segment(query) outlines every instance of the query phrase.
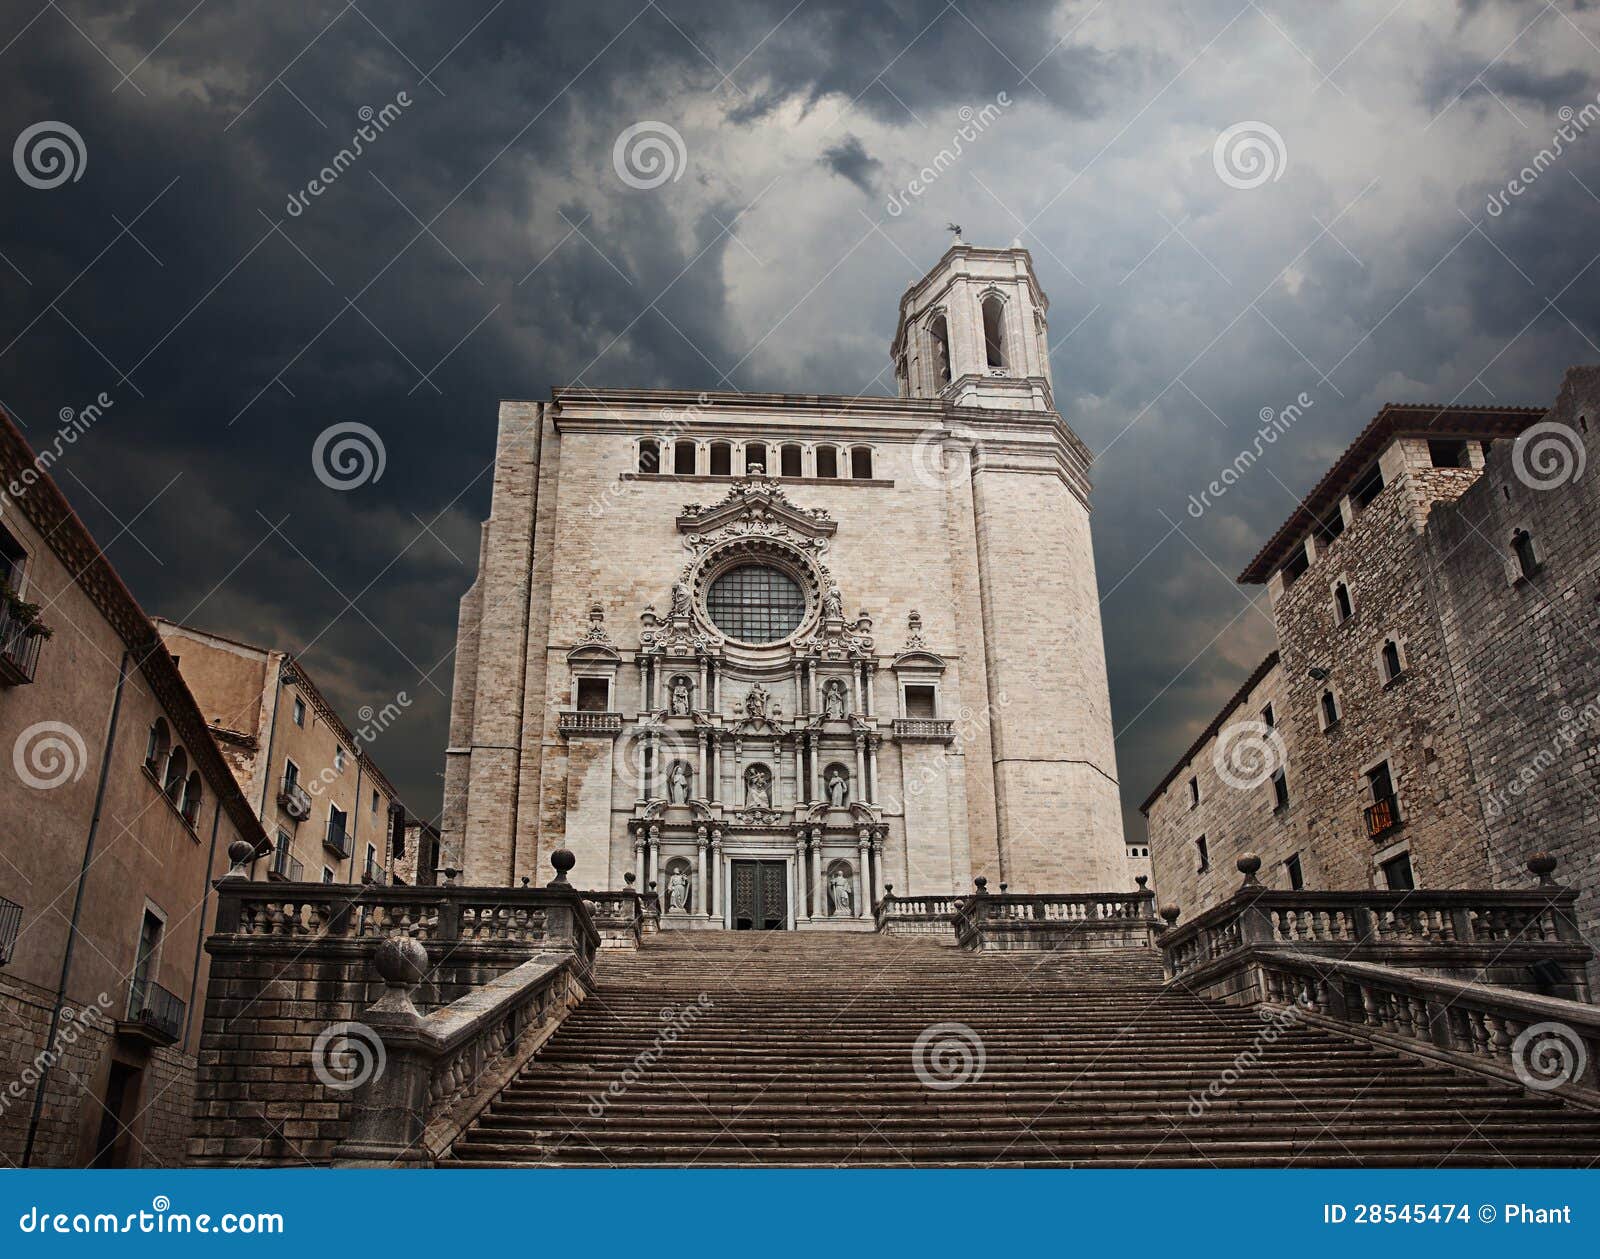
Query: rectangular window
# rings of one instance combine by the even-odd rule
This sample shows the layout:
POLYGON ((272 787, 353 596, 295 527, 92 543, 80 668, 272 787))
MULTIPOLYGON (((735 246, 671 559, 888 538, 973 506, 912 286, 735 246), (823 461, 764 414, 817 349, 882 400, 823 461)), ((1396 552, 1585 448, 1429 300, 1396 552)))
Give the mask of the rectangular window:
POLYGON ((1359 506, 1364 508, 1372 502, 1385 487, 1381 468, 1375 463, 1355 484, 1351 492, 1351 498, 1359 506))
POLYGON ((710 475, 721 476, 731 475, 731 447, 726 443, 713 443, 710 448, 709 459, 709 465, 710 475))
POLYGON ((335 872, 330 868, 325 866, 323 870, 322 882, 325 884, 331 884, 335 882, 335 872))
POLYGON ((577 695, 576 699, 578 711, 593 712, 608 712, 609 686, 608 680, 603 678, 578 678, 577 683, 577 695))
POLYGON ((1200 791, 1197 777, 1191 777, 1188 784, 1191 809, 1197 807, 1200 802, 1200 791))
POLYGON ((1262 711, 1261 716, 1262 723, 1269 729, 1275 728, 1275 710, 1273 705, 1269 703, 1262 711))
POLYGON ((1309 560, 1304 544, 1297 544, 1295 552, 1285 563, 1281 571, 1285 588, 1291 586, 1309 568, 1309 560))
POLYGON ((379 794, 377 790, 373 790, 371 796, 370 811, 376 814, 379 809, 379 794))
POLYGON ((905 715, 909 718, 936 718, 936 689, 930 685, 908 685, 905 689, 905 715))
POLYGON ((1366 772, 1365 777, 1372 803, 1363 812, 1369 838, 1377 839, 1398 827, 1401 822, 1391 769, 1387 760, 1366 772))
POLYGON ((802 448, 794 445, 785 445, 781 451, 781 475, 785 477, 802 477, 802 448))
POLYGON ((1403 853, 1383 863, 1380 867, 1385 880, 1386 887, 1390 890, 1407 891, 1416 888, 1409 853, 1403 853))
POLYGON ((286 792, 291 790, 298 785, 299 767, 292 759, 285 759, 284 786, 286 792))
POLYGON ((292 718, 296 726, 304 727, 306 709, 303 699, 298 696, 293 699, 292 718))
POLYGON ((20 593, 25 556, 25 551, 10 532, 0 526, 0 586, 10 590, 14 593, 20 593))
POLYGON ((336 772, 343 772, 345 767, 346 759, 344 750, 342 746, 336 746, 334 753, 334 767, 336 772))
POLYGON ((836 478, 838 473, 837 450, 832 446, 817 447, 815 454, 816 464, 816 474, 818 478, 836 478))
POLYGON ((1198 872, 1203 873, 1209 870, 1210 864, 1207 837, 1202 835, 1195 842, 1198 861, 1198 872))
POLYGON ((695 444, 691 441, 678 441, 674 448, 674 473, 678 475, 693 475, 696 470, 696 460, 697 454, 695 444))
POLYGON ((1286 876, 1291 890, 1298 891, 1304 889, 1304 877, 1300 858, 1298 853, 1290 856, 1284 863, 1286 876))
POLYGON ((1467 449, 1467 442, 1462 440, 1429 440, 1428 445, 1431 465, 1438 468, 1462 468, 1468 466, 1467 449))
POLYGON ((1287 810, 1289 803, 1289 794, 1285 771, 1280 769, 1273 773, 1271 780, 1274 794, 1274 810, 1287 810))

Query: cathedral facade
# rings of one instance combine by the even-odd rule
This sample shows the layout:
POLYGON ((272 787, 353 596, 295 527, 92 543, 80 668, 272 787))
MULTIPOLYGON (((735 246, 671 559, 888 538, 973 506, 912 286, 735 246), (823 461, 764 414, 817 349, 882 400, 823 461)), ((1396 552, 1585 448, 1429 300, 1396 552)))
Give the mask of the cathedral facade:
POLYGON ((502 402, 491 516, 483 527, 478 578, 461 603, 440 860, 472 884, 503 885, 536 876, 558 846, 576 854, 575 882, 599 890, 657 886, 667 925, 743 928, 864 927, 887 887, 899 896, 961 894, 977 875, 1017 891, 1120 890, 1128 886, 1089 517, 1088 451, 1053 409, 1044 297, 1025 249, 977 249, 959 241, 902 298, 892 350, 898 398, 557 389, 549 402, 502 402))

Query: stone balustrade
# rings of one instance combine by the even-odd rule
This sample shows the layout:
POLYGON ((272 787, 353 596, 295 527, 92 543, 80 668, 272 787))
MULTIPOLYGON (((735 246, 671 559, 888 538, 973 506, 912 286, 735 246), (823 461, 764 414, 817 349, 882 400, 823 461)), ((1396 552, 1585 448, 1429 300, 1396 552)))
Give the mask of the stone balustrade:
POLYGON ((1426 1058, 1430 1058, 1600 1110, 1600 1009, 1572 1001, 1362 962, 1309 956, 1296 950, 1261 949, 1252 960, 1265 1003, 1295 1008, 1301 1019, 1426 1058))
POLYGON ((974 950, 1091 950, 1151 947, 1164 927, 1155 915, 1154 894, 1145 889, 1142 877, 1139 891, 1128 893, 1022 894, 989 894, 985 877, 976 879, 977 894, 961 899, 954 921, 958 945, 974 950))
POLYGON ((381 1042, 381 1069, 371 1072, 354 1093, 347 1135, 332 1151, 333 1166, 432 1165, 555 1031, 563 1019, 586 995, 568 955, 539 955, 443 1008, 424 1017, 411 1000, 427 969, 427 952, 413 939, 399 935, 380 942, 374 961, 388 988, 382 998, 362 1013, 362 1026, 381 1042))
POLYGON ((962 898, 952 895, 937 895, 906 897, 895 897, 892 883, 885 885, 885 894, 874 907, 875 929, 880 933, 912 935, 927 935, 954 943, 953 924, 962 898))
POLYGON ((337 1145, 351 1162, 376 1159, 379 1146, 437 1149, 426 1132, 482 1103, 507 1064, 525 1059, 588 992, 601 938, 590 903, 565 880, 573 855, 562 850, 551 856, 558 876, 544 888, 393 887, 251 882, 238 873, 219 881, 217 932, 206 941, 212 964, 199 1048, 192 1164, 306 1165, 330 1163, 337 1145), (361 1054, 363 1044, 382 1076, 398 1058, 409 1074, 404 1094, 371 1099, 327 1069, 361 1054))
MULTIPOLYGON (((1309 955, 1411 968, 1582 1001, 1590 999, 1584 969, 1593 952, 1583 943, 1574 918, 1575 892, 1553 882, 1554 858, 1531 857, 1528 868, 1541 882, 1528 889, 1304 891, 1269 890, 1255 879, 1261 860, 1248 853, 1237 864, 1246 881, 1234 896, 1181 926, 1173 925, 1161 939, 1167 976, 1203 994, 1229 999, 1253 993, 1239 960, 1256 949, 1278 947, 1309 955)), ((1179 910, 1167 905, 1161 914, 1175 925, 1179 910)))

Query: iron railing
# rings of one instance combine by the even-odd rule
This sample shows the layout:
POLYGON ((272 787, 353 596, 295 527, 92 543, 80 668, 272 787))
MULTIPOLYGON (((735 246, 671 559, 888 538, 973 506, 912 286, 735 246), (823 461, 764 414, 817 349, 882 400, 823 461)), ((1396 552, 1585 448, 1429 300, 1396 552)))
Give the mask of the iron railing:
POLYGON ((0 685, 15 685, 31 683, 34 679, 41 648, 45 635, 31 624, 18 618, 8 605, 0 604, 0 685))
POLYGON ((186 1005, 179 997, 154 982, 136 977, 130 985, 127 1021, 139 1025, 174 1043, 182 1036, 186 1005))
POLYGON ((330 819, 323 838, 324 847, 341 858, 349 858, 351 851, 351 838, 349 833, 340 822, 330 819))
POLYGON ((22 906, 0 896, 0 966, 8 964, 13 956, 15 945, 20 933, 22 906))
POLYGON ((300 882, 303 878, 303 864, 291 856, 288 849, 280 848, 275 850, 269 876, 283 881, 300 882))

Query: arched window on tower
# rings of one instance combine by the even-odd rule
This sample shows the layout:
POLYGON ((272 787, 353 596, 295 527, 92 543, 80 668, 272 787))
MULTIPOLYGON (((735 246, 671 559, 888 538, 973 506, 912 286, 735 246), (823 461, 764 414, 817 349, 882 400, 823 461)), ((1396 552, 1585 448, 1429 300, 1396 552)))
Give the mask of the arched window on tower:
POLYGON ((164 765, 170 750, 171 742, 168 724, 164 718, 158 717, 152 725, 148 734, 145 764, 152 774, 159 776, 164 772, 164 765))
POLYGON ((941 387, 952 383, 948 325, 944 315, 937 315, 930 324, 929 330, 933 343, 932 349, 933 353, 935 381, 937 387, 941 387))
POLYGON ((1005 350, 1004 317, 1004 303, 998 295, 991 295, 982 302, 982 314, 985 346, 986 362, 989 368, 1003 368, 1007 366, 1005 350))
POLYGON ((188 758, 183 748, 179 746, 173 749, 168 758, 163 781, 163 789, 167 796, 176 804, 180 798, 188 771, 188 758))
POLYGON ((639 442, 638 457, 638 472, 642 474, 653 474, 660 471, 660 452, 658 442, 652 437, 639 442))
POLYGON ((675 443, 674 450, 674 463, 673 470, 676 475, 693 475, 696 471, 696 450, 695 443, 691 440, 680 440, 675 443))
POLYGON ((759 442, 751 442, 746 444, 744 449, 745 467, 746 473, 760 472, 765 474, 767 470, 767 455, 766 444, 759 442))
POLYGON ((850 451, 851 475, 853 479, 869 479, 873 476, 872 465, 872 449, 864 446, 857 446, 850 451))
POLYGON ((711 476, 731 475, 732 471, 731 446, 725 442, 713 442, 709 449, 709 469, 711 476))
POLYGON ((819 446, 816 450, 816 474, 818 478, 832 479, 838 477, 838 469, 837 450, 831 446, 819 446))
POLYGON ((780 474, 785 477, 802 477, 802 449, 799 445, 787 444, 781 448, 780 457, 780 474))

